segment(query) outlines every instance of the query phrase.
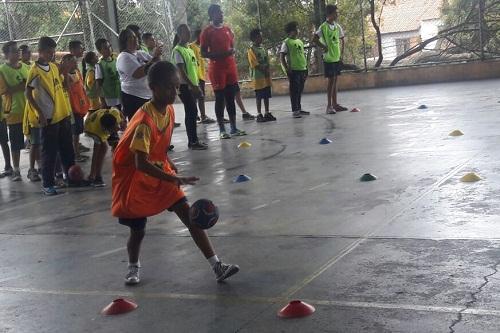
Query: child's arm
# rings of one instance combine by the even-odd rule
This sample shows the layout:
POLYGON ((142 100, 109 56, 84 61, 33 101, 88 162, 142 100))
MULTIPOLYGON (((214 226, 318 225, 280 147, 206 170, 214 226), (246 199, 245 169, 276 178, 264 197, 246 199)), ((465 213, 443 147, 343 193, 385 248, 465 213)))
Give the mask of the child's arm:
POLYGON ((195 185, 199 178, 197 177, 177 177, 166 173, 161 169, 155 166, 150 162, 148 160, 148 154, 140 151, 135 151, 135 165, 138 170, 152 177, 165 181, 171 182, 177 184, 178 186, 183 185, 195 185))
POLYGON ((288 64, 286 58, 286 54, 282 52, 280 54, 280 60, 282 65, 284 69, 288 76, 289 74, 290 76, 290 70, 288 66, 288 64))
MULTIPOLYGON (((179 60, 176 60, 177 64, 176 64, 179 70, 181 78, 185 81, 190 88, 195 98, 199 98, 201 96, 201 92, 200 88, 192 83, 187 74, 186 66, 185 63, 179 63, 179 60)), ((179 52, 175 51, 173 51, 177 53, 179 52)))
POLYGON ((29 86, 27 86, 25 92, 25 93, 27 100, 31 105, 38 115, 39 122, 42 127, 44 127, 47 125, 47 121, 44 115, 39 106, 33 97, 33 88, 29 86))
POLYGON ((320 47, 324 52, 328 52, 328 47, 322 43, 321 43, 319 35, 315 34, 314 34, 312 43, 317 47, 320 47))
POLYGON ((340 60, 342 63, 343 59, 345 45, 345 41, 343 36, 342 38, 340 38, 341 45, 341 49, 340 60))

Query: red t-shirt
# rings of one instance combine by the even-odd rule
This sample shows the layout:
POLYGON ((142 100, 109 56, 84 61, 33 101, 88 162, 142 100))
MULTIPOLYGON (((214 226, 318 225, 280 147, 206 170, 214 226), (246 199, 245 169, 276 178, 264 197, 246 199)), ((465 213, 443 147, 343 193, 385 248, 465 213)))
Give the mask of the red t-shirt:
MULTIPOLYGON (((201 48, 207 48, 209 53, 215 53, 226 52, 234 47, 234 35, 230 28, 225 25, 221 27, 216 27, 212 25, 208 25, 203 31, 200 37, 200 42, 201 48)), ((210 64, 219 67, 227 67, 236 65, 234 54, 225 58, 219 59, 210 59, 210 64)))

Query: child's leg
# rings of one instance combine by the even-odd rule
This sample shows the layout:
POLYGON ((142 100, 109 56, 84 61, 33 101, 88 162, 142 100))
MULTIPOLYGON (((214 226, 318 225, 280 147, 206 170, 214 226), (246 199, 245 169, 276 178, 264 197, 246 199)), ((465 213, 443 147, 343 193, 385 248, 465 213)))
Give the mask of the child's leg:
POLYGON ((211 243, 205 230, 200 229, 191 223, 189 215, 189 206, 187 202, 183 202, 175 205, 172 209, 188 229, 194 241, 205 257, 207 259, 213 257, 215 253, 211 243))
POLYGON ((235 93, 236 85, 225 86, 227 87, 224 90, 225 103, 229 118, 231 127, 232 130, 236 129, 236 112, 235 97, 235 93))
POLYGON ((297 101, 299 110, 302 110, 301 104, 301 100, 302 94, 304 90, 305 84, 307 77, 307 72, 303 73, 301 73, 299 77, 299 83, 297 101))
POLYGON ((245 114, 247 113, 247 112, 242 100, 241 95, 241 91, 240 93, 239 87, 235 94, 235 99, 238 106, 244 115, 245 114))
POLYGON ((91 166, 89 174, 88 180, 91 181, 95 180, 97 171, 96 172, 97 168, 98 161, 97 163, 100 153, 100 148, 101 144, 97 142, 94 142, 93 151, 91 162, 91 166))
POLYGON ((129 238, 127 242, 127 246, 129 265, 132 264, 137 264, 139 261, 139 257, 141 245, 145 235, 145 229, 139 230, 134 230, 132 227, 130 230, 130 234, 129 238))
POLYGON ((198 107, 200 114, 200 116, 202 120, 206 118, 205 101, 205 81, 201 80, 200 79, 199 86, 202 93, 202 96, 199 97, 197 101, 198 103, 198 107))
POLYGON ((262 114, 261 109, 261 101, 262 101, 260 97, 257 96, 256 99, 256 101, 257 111, 260 116, 262 114))
POLYGON ((264 98, 265 113, 268 114, 269 112, 269 98, 264 98))
POLYGON ((102 142, 99 146, 97 159, 95 173, 95 178, 102 178, 102 170, 104 162, 104 160, 108 150, 108 145, 106 142, 102 142))
POLYGON ((220 128, 220 132, 225 131, 224 120, 224 118, 225 100, 224 90, 216 90, 215 92, 214 90, 215 98, 215 111, 218 124, 220 128))
POLYGON ((2 151, 4 159, 5 165, 4 170, 8 171, 12 169, 11 161, 10 150, 8 142, 9 141, 8 136, 7 126, 5 120, 1 121, 0 122, 0 144, 2 151))
POLYGON ((334 104, 332 106, 333 95, 334 79, 335 79, 334 77, 330 77, 329 79, 328 77, 328 91, 327 95, 328 99, 328 106, 329 108, 333 106, 334 104))
POLYGON ((298 96, 299 86, 297 78, 297 73, 292 71, 290 74, 289 79, 289 90, 292 109, 292 111, 300 111, 298 105, 298 96))
POLYGON ((75 164, 75 151, 71 141, 71 124, 69 118, 67 118, 58 123, 60 127, 59 130, 59 134, 58 138, 59 142, 59 150, 61 162, 64 168, 63 170, 66 175, 70 167, 75 164))
POLYGON ((338 76, 336 74, 333 78, 332 95, 332 103, 333 107, 336 107, 338 105, 337 100, 337 80, 338 76))
POLYGON ((41 132, 42 140, 41 154, 42 160, 42 173, 43 187, 47 188, 55 185, 54 177, 55 173, 56 158, 57 156, 59 145, 58 146, 59 132, 58 134, 59 124, 57 123, 55 124, 50 124, 42 128, 42 134, 41 132))

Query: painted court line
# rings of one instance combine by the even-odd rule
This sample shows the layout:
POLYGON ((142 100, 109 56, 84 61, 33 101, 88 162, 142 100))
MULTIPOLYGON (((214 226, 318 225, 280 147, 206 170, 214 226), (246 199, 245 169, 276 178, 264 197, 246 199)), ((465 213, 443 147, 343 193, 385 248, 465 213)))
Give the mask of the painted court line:
POLYGON ((257 206, 252 208, 252 210, 256 210, 264 208, 268 206, 268 204, 261 204, 263 205, 259 205, 257 206))
POLYGON ((329 260, 317 270, 293 286, 283 293, 283 297, 289 298, 296 293, 301 290, 320 275, 355 249, 362 243, 367 240, 383 227, 385 227, 391 223, 405 212, 417 202, 430 193, 438 188, 448 180, 454 176, 468 164, 473 159, 480 153, 478 153, 471 158, 458 165, 436 182, 427 190, 412 200, 403 208, 384 223, 368 232, 363 236, 344 248, 341 252, 329 260))
POLYGON ((122 251, 126 249, 126 247, 121 247, 119 248, 103 252, 92 256, 92 258, 99 258, 112 254, 122 251))
MULTIPOLYGON (((139 292, 117 291, 87 290, 47 290, 31 288, 0 287, 0 293, 31 294, 51 295, 60 296, 104 296, 115 297, 119 296, 124 297, 158 299, 185 300, 196 300, 238 303, 242 302, 269 304, 276 303, 286 304, 290 299, 279 297, 272 298, 245 296, 237 297, 233 296, 210 294, 165 293, 145 293, 139 292)), ((382 303, 376 302, 329 301, 325 300, 304 299, 304 301, 314 305, 376 309, 399 310, 416 311, 442 313, 456 313, 464 308, 461 306, 450 306, 452 307, 411 304, 382 303)), ((500 310, 494 310, 474 308, 463 310, 463 314, 482 315, 500 317, 500 310)))
POLYGON ((329 182, 325 182, 325 183, 320 184, 316 186, 309 188, 309 191, 313 191, 317 189, 321 188, 330 184, 329 182))

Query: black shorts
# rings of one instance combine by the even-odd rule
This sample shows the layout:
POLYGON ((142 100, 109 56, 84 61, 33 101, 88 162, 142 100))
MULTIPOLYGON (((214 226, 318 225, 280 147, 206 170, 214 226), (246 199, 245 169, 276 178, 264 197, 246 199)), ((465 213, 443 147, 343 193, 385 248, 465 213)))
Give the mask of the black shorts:
POLYGON ((340 62, 334 62, 332 63, 324 62, 324 76, 327 78, 329 78, 341 75, 342 63, 340 62))
MULTIPOLYGON (((144 230, 147 222, 147 217, 142 217, 144 218, 131 218, 133 219, 125 218, 118 218, 118 223, 129 227, 131 230, 136 231, 140 231, 144 230)), ((175 203, 169 208, 168 207, 168 211, 173 211, 177 205, 187 203, 187 198, 183 197, 175 203)))
POLYGON ((122 90, 121 95, 121 97, 123 112, 126 117, 130 121, 133 116, 145 103, 149 101, 149 100, 125 93, 122 90))
POLYGON ((271 88, 270 86, 262 89, 256 90, 255 89, 255 94, 257 99, 267 99, 272 98, 271 88))
POLYGON ((9 131, 9 135, 11 150, 14 151, 19 151, 25 148, 25 140, 23 130, 23 123, 18 123, 20 124, 16 124, 8 125, 9 131))
POLYGON ((0 143, 3 144, 8 142, 9 140, 8 132, 7 127, 6 120, 4 119, 0 121, 0 143))
POLYGON ((72 132, 74 136, 76 136, 82 134, 84 131, 84 117, 80 115, 74 114, 73 113, 74 119, 74 124, 72 124, 72 132))

